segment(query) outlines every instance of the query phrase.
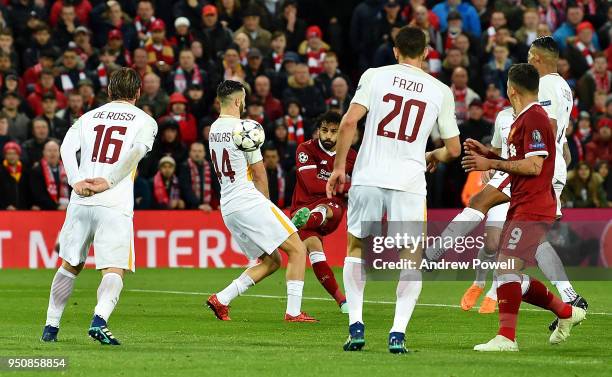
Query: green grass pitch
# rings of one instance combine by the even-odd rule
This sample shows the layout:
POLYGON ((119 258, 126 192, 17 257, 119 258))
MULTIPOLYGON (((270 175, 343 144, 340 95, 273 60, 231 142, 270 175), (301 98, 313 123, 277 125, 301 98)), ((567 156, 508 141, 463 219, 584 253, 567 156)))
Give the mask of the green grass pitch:
MULTIPOLYGON (((482 354, 471 351, 474 345, 488 340, 496 333, 497 315, 479 315, 476 310, 464 312, 456 306, 469 282, 425 282, 419 302, 408 329, 407 343, 413 354, 398 356, 387 353, 386 342, 394 310, 395 285, 391 282, 369 282, 366 288, 366 300, 375 301, 365 304, 366 348, 363 352, 345 353, 341 348, 347 334, 347 321, 308 269, 302 308, 322 321, 316 324, 291 324, 282 322, 285 306, 284 271, 280 271, 232 302, 231 322, 219 322, 203 304, 209 292, 218 291, 241 272, 237 269, 177 270, 162 269, 152 270, 141 269, 136 274, 127 276, 121 298, 108 326, 123 344, 119 347, 102 346, 88 338, 86 333, 95 304, 99 274, 91 270, 84 271, 79 277, 63 318, 58 343, 46 344, 39 341, 45 318, 49 287, 54 270, 0 270, 0 356, 68 356, 70 365, 66 371, 40 372, 11 372, 0 371, 0 375, 37 376, 222 376, 400 376, 612 376, 612 334, 610 327, 612 316, 611 282, 576 282, 575 288, 589 300, 591 314, 581 326, 575 328, 567 342, 555 347, 548 345, 550 315, 523 303, 519 323, 517 340, 521 351, 517 353, 482 354)), ((337 277, 341 278, 341 270, 336 270, 337 277)))

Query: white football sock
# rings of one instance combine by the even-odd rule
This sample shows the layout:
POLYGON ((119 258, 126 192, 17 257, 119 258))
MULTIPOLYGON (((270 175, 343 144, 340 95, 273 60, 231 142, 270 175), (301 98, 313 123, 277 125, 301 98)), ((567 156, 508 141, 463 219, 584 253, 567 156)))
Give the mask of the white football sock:
POLYGON ((479 211, 466 206, 462 212, 458 214, 444 230, 441 235, 442 243, 438 242, 437 241, 433 247, 428 247, 425 252, 428 259, 434 261, 439 259, 444 253, 448 249, 452 248, 452 246, 457 238, 464 236, 474 230, 480 223, 484 219, 485 215, 479 211), (445 248, 450 245, 451 247, 445 248))
POLYGON ((304 282, 299 280, 288 280, 286 284, 287 284, 287 304, 286 313, 293 317, 300 315, 301 311, 302 294, 303 292, 304 282))
POLYGON ((105 274, 103 276, 97 292, 98 302, 95 308, 94 314, 102 318, 106 321, 108 321, 110 316, 114 309, 118 301, 123 285, 122 277, 116 273, 111 272, 105 274))
POLYGON ((393 325, 390 332, 396 332, 405 333, 408 324, 416 304, 422 288, 422 279, 420 270, 403 270, 400 274, 400 279, 397 286, 396 293, 396 305, 393 325))
POLYGON ((315 213, 320 213, 322 216, 321 224, 318 225, 322 225, 325 222, 327 214, 327 207, 323 206, 318 206, 313 210, 312 209, 311 214, 317 212, 315 213))
POLYGON ((492 283, 489 289, 486 294, 486 298, 487 297, 493 300, 497 300, 497 281, 495 277, 495 275, 492 280, 492 283))
POLYGON ((562 262, 554 249, 549 242, 544 242, 538 246, 535 256, 538 266, 547 278, 557 289, 563 302, 568 302, 572 301, 578 296, 569 280, 562 262))
MULTIPOLYGON (((474 270, 476 275, 473 284, 477 285, 482 288, 484 288, 486 284, 486 279, 490 269, 485 269, 480 266, 474 270)), ((491 262, 495 261, 496 255, 495 251, 493 254, 488 254, 486 249, 483 247, 479 249, 477 258, 483 262, 491 262)))
POLYGON ((313 251, 309 253, 309 258, 311 265, 313 265, 317 263, 326 261, 326 257, 323 251, 313 251))
POLYGON ((255 284, 252 278, 244 271, 239 277, 231 282, 225 289, 220 292, 216 294, 218 299, 220 303, 224 305, 228 305, 233 299, 242 294, 250 287, 255 284))
POLYGON ((52 282, 47 313, 46 325, 49 325, 55 327, 59 327, 61 317, 70 296, 73 290, 76 275, 60 266, 56 273, 52 282))
POLYGON ((360 258, 350 257, 346 257, 344 262, 343 275, 343 280, 349 313, 349 325, 358 322, 364 323, 362 317, 363 297, 366 280, 365 266, 364 265, 365 261, 360 258))

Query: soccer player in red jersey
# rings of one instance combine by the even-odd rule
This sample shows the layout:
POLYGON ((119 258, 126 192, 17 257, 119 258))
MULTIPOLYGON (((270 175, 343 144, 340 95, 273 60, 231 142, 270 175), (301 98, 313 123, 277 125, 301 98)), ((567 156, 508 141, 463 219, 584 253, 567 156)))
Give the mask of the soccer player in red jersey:
POLYGON ((518 345, 515 339, 515 332, 519 308, 522 301, 550 310, 559 318, 558 326, 551 335, 549 340, 551 344, 557 344, 566 340, 573 326, 583 321, 587 313, 584 309, 567 304, 551 292, 539 281, 520 272, 524 266, 535 261, 535 252, 544 239, 549 225, 556 219, 556 199, 552 184, 555 165, 555 137, 547 114, 538 102, 539 75, 535 67, 529 64, 517 64, 511 67, 508 76, 508 97, 517 116, 511 128, 508 140, 508 160, 502 160, 479 142, 469 139, 464 144, 466 155, 461 163, 466 171, 486 171, 490 169, 501 170, 511 175, 511 191, 510 206, 502 233, 498 261, 506 263, 504 268, 497 269, 499 313, 499 334, 487 343, 474 346, 475 351, 518 351, 518 345))
MULTIPOLYGON (((293 196, 291 212, 293 216, 292 220, 298 229, 298 233, 307 248, 313 270, 320 283, 335 300, 343 313, 348 313, 345 296, 339 287, 334 275, 326 260, 322 241, 323 237, 335 231, 343 218, 346 207, 345 194, 339 194, 330 199, 326 198, 326 185, 334 164, 338 130, 342 117, 337 113, 329 110, 319 118, 318 125, 318 138, 301 143, 296 150, 297 181, 293 196)), ((351 174, 357 153, 351 148, 347 157, 347 174, 351 174)))

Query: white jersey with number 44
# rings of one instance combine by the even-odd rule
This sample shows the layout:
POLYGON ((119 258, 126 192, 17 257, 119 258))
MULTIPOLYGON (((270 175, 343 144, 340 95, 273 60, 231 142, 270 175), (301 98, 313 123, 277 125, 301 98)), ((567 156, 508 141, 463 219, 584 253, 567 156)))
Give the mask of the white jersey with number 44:
POLYGON ((565 133, 570 121, 570 115, 573 105, 573 99, 571 90, 565 79, 556 73, 552 73, 541 77, 539 83, 539 90, 538 99, 540 104, 547 113, 550 118, 556 120, 557 127, 556 140, 556 154, 554 176, 555 180, 565 184, 567 177, 567 167, 563 155, 563 145, 567 142, 565 133))
MULTIPOLYGON (((155 120, 139 108, 126 102, 114 101, 86 113, 75 122, 68 132, 78 132, 80 147, 79 179, 102 177, 108 177, 116 164, 124 159, 134 144, 142 143, 151 151, 157 132, 157 124, 155 120)), ((71 197, 71 203, 83 205, 97 205, 116 209, 130 216, 133 214, 133 182, 135 175, 135 171, 110 189, 101 193, 88 197, 81 197, 73 191, 71 197)))
POLYGON ((252 152, 244 152, 238 149, 232 140, 232 132, 234 128, 241 120, 234 117, 219 117, 211 126, 209 137, 209 146, 214 169, 221 186, 221 195, 220 202, 222 215, 228 215, 236 211, 250 208, 259 204, 263 201, 267 200, 263 194, 257 190, 253 182, 249 165, 263 160, 259 149, 252 152))
POLYGON ((368 111, 363 139, 353 172, 352 185, 372 186, 426 195, 425 171, 426 167, 425 154, 427 142, 432 130, 437 122, 442 139, 448 139, 459 135, 455 114, 454 97, 449 87, 422 70, 407 64, 397 64, 388 66, 368 69, 361 77, 357 90, 352 102, 364 106, 368 111))

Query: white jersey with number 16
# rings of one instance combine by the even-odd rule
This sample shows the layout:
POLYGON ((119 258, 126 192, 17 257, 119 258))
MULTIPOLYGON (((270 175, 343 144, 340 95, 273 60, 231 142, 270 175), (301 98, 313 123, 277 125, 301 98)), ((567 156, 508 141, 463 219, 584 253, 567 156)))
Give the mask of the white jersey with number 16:
POLYGON ((420 69, 406 64, 397 64, 383 67, 368 69, 362 76, 352 102, 364 106, 368 111, 363 139, 355 165, 352 180, 352 185, 372 186, 414 193, 421 195, 426 195, 425 169, 426 171, 425 152, 428 139, 432 130, 437 123, 443 140, 459 135, 455 114, 454 98, 449 87, 420 69))

